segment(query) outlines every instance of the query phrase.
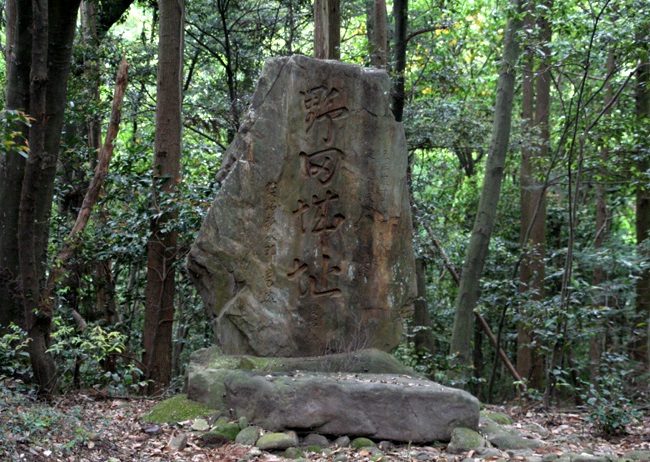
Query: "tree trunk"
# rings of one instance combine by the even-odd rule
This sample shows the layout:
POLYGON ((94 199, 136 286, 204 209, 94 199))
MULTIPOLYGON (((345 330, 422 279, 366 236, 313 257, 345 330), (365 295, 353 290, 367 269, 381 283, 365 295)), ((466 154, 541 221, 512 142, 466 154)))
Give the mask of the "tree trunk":
POLYGON ((419 258, 416 261, 416 276, 418 297, 414 303, 413 328, 413 340, 416 351, 430 353, 434 353, 436 348, 434 338, 431 329, 431 320, 429 315, 428 306, 426 298, 426 267, 423 259, 419 258))
POLYGON ((374 17, 373 37, 371 49, 371 63, 373 67, 380 68, 386 68, 388 63, 388 31, 386 5, 385 0, 374 0, 373 18, 374 17))
MULTIPOLYGON (((0 297, 0 328, 5 328, 12 322, 24 328, 25 324, 24 314, 19 287, 18 226, 20 196, 25 166, 25 158, 20 155, 16 149, 5 153, 0 153, 0 224, 0 297)), ((32 39, 31 34, 32 9, 29 1, 10 0, 7 4, 7 59, 6 66, 7 72, 5 106, 8 110, 28 110, 31 54, 32 39)), ((18 143, 29 136, 28 126, 7 126, 8 130, 22 132, 22 138, 15 138, 18 143)))
POLYGON ((340 59, 340 0, 315 0, 314 5, 314 57, 320 59, 329 59, 336 60, 340 59))
MULTIPOLYGON (((534 18, 536 8, 534 4, 529 4, 529 13, 526 20, 528 25, 525 29, 539 31, 540 51, 528 47, 523 81, 522 116, 527 127, 526 132, 530 141, 522 146, 521 181, 521 245, 523 255, 520 268, 520 291, 528 294, 528 300, 534 303, 543 300, 545 272, 546 200, 545 186, 540 179, 544 170, 539 161, 548 157, 549 143, 550 75, 548 70, 550 51, 548 47, 551 37, 550 24, 545 16, 534 18), (535 66, 535 55, 543 56, 535 66)), ((538 349, 534 347, 535 336, 533 327, 521 322, 518 328, 517 370, 520 375, 528 380, 531 387, 540 390, 543 385, 543 359, 538 349)), ((536 313, 526 313, 525 308, 521 314, 523 319, 536 319, 536 313)), ((545 11, 550 11, 551 5, 545 4, 545 11)))
POLYGON ((506 28, 503 56, 498 83, 492 138, 478 210, 466 254, 456 303, 450 350, 450 354, 456 354, 459 364, 468 365, 471 358, 471 346, 473 315, 479 296, 481 275, 488 250, 499 198, 510 134, 515 81, 515 70, 519 54, 519 47, 517 33, 522 25, 520 17, 523 0, 513 0, 514 16, 509 19, 506 28))
POLYGON ((100 160, 96 166, 93 178, 85 195, 80 209, 73 226, 63 246, 57 254, 52 265, 39 307, 40 311, 53 313, 54 290, 66 271, 67 265, 77 251, 81 241, 81 236, 88 223, 93 209, 97 201, 107 175, 114 147, 114 142, 118 134, 121 117, 121 111, 127 79, 128 69, 128 63, 123 59, 118 72, 110 120, 105 143, 100 155, 100 160))
MULTIPOLYGON (((596 204, 594 249, 598 254, 604 246, 608 232, 608 216, 606 190, 604 183, 606 168, 609 158, 609 149, 605 141, 600 149, 601 162, 600 177, 596 187, 596 204)), ((600 375, 600 360, 602 352, 602 342, 603 338, 602 331, 603 327, 599 320, 593 320, 593 333, 590 337, 589 346, 589 369, 590 383, 595 386, 600 375)), ((606 270, 598 259, 593 269, 592 286, 597 292, 595 304, 597 309, 608 304, 607 296, 603 294, 602 286, 606 278, 606 270)), ((610 106, 613 99, 612 76, 615 71, 615 50, 609 50, 607 58, 607 70, 604 103, 605 107, 610 106)), ((611 108, 606 111, 607 115, 611 113, 611 108)))
POLYGON ((29 134, 29 155, 26 162, 20 197, 18 228, 18 252, 22 299, 29 342, 28 349, 35 378, 42 393, 51 394, 56 388, 56 367, 52 357, 46 351, 49 346, 52 317, 52 310, 40 310, 39 303, 41 296, 40 284, 42 275, 41 263, 38 259, 35 243, 37 239, 36 210, 39 199, 39 186, 42 180, 42 172, 48 156, 45 143, 47 119, 46 111, 48 78, 48 0, 32 0, 32 56, 30 70, 30 101, 29 110, 32 121, 29 134))
POLYGON ((182 91, 184 0, 160 0, 159 60, 157 92, 155 149, 154 158, 154 206, 159 212, 152 221, 148 247, 148 264, 145 308, 144 351, 143 361, 148 379, 152 380, 147 392, 153 394, 171 382, 172 351, 172 334, 174 311, 175 262, 177 250, 177 231, 173 229, 178 212, 168 209, 166 197, 175 192, 180 178, 181 135, 182 127, 181 111, 182 91))
POLYGON ((29 349, 36 379, 44 392, 55 391, 55 368, 51 358, 45 352, 48 347, 52 313, 38 307, 44 274, 54 180, 59 151, 73 39, 76 27, 76 15, 80 0, 60 0, 54 1, 16 2, 14 21, 15 31, 8 69, 8 79, 6 99, 8 108, 29 109, 35 120, 28 132, 30 154, 27 163, 13 151, 4 155, 0 164, 0 213, 3 225, 0 230, 0 303, 2 307, 2 323, 14 321, 26 328, 31 339, 29 349), (16 306, 22 306, 23 312, 19 313, 16 306), (20 285, 18 275, 16 268, 20 271, 20 285))
POLYGON ((45 150, 47 154, 43 160, 41 181, 38 192, 40 198, 36 208, 37 229, 35 244, 41 272, 41 281, 44 277, 44 270, 43 265, 46 261, 50 219, 54 192, 54 185, 59 155, 67 96, 67 88, 72 56, 73 45, 76 29, 76 23, 80 0, 49 0, 48 8, 49 16, 48 74, 49 78, 47 93, 47 123, 45 135, 45 150))
MULTIPOLYGON (((650 55, 647 37, 650 32, 650 24, 644 22, 639 28, 637 35, 637 46, 639 50, 639 60, 641 64, 637 72, 636 87, 636 114, 639 127, 645 127, 644 132, 639 137, 637 169, 642 176, 638 181, 636 191, 636 237, 641 255, 647 259, 650 255, 650 242, 647 241, 650 236, 650 190, 647 186, 646 174, 650 168, 650 150, 647 126, 650 119, 650 55)), ((650 312, 650 270, 646 269, 637 280, 636 287, 636 309, 638 320, 635 326, 632 348, 632 357, 641 363, 644 368, 650 368, 649 346, 650 312)))
POLYGON ((396 120, 400 123, 403 119, 403 114, 405 103, 405 74, 407 45, 408 23, 408 0, 396 0, 393 6, 393 10, 395 26, 394 65, 394 75, 392 110, 396 120))

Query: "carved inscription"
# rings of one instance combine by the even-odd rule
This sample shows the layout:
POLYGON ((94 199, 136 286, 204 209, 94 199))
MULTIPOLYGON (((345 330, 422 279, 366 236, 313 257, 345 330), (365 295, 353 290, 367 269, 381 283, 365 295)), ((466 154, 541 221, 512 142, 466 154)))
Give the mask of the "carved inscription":
POLYGON ((344 209, 339 196, 330 186, 338 171, 345 154, 342 150, 328 146, 333 142, 336 126, 333 121, 347 117, 346 97, 345 93, 336 88, 317 86, 301 93, 305 118, 305 133, 309 133, 316 123, 327 123, 326 136, 318 138, 314 152, 299 152, 300 167, 305 183, 312 186, 307 190, 314 191, 311 196, 298 199, 295 208, 292 212, 299 230, 303 236, 311 235, 320 237, 316 261, 310 264, 300 258, 294 258, 293 268, 286 274, 288 278, 296 282, 300 297, 336 297, 343 294, 338 285, 342 273, 339 260, 328 246, 328 237, 337 232, 346 220, 344 209))
POLYGON ((331 259, 329 255, 323 255, 323 264, 319 274, 315 275, 310 274, 308 265, 300 259, 294 259, 294 270, 288 274, 289 279, 297 281, 299 293, 302 296, 309 294, 316 297, 327 296, 337 296, 342 294, 341 290, 335 287, 336 283, 334 277, 338 276, 341 272, 340 268, 331 263, 331 259))
POLYGON ((318 86, 301 93, 303 100, 306 113, 305 118, 307 133, 311 130, 316 122, 324 121, 327 125, 327 133, 323 140, 326 144, 331 144, 333 138, 334 124, 334 120, 344 118, 348 116, 348 110, 345 106, 345 100, 344 95, 335 88, 328 88, 324 86, 318 86))
POLYGON ((342 152, 338 149, 332 148, 319 151, 309 154, 302 152, 300 154, 303 172, 307 176, 317 179, 322 185, 326 185, 330 182, 337 170, 339 159, 343 157, 342 152))
POLYGON ((316 234, 320 234, 326 232, 335 232, 345 220, 345 216, 341 213, 335 213, 334 203, 339 201, 339 196, 327 190, 322 198, 314 194, 310 202, 305 202, 298 199, 298 208, 293 211, 293 215, 298 218, 300 230, 303 235, 309 232, 316 234))

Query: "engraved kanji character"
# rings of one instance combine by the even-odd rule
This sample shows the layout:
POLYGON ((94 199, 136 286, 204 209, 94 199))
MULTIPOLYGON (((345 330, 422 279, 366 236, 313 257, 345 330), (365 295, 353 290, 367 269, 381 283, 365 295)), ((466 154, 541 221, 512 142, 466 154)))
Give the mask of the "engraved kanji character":
POLYGON ((299 155, 301 159, 304 173, 309 177, 316 178, 321 184, 325 185, 330 182, 336 172, 339 159, 343 156, 343 152, 341 150, 334 148, 319 151, 309 154, 302 152, 299 155))
POLYGON ((305 121, 307 125, 306 132, 310 131, 316 121, 327 120, 328 125, 327 130, 327 135, 322 139, 328 144, 332 141, 333 127, 333 120, 343 118, 348 115, 348 110, 345 106, 344 102, 341 101, 342 97, 339 91, 335 87, 329 90, 324 86, 319 86, 302 93, 306 112, 305 121))
POLYGON ((340 267, 332 265, 330 262, 331 258, 327 255, 323 255, 323 264, 321 269, 320 280, 319 282, 316 277, 309 275, 311 293, 315 296, 338 296, 342 295, 342 291, 336 287, 331 287, 328 280, 331 274, 337 276, 342 273, 340 267))
POLYGON ((303 234, 307 228, 307 224, 304 215, 309 210, 310 206, 301 200, 298 200, 298 208, 292 212, 294 216, 298 216, 300 220, 300 227, 303 234))
POLYGON ((302 296, 306 295, 310 288, 310 286, 302 275, 308 270, 308 265, 300 260, 301 259, 294 259, 294 264, 293 271, 287 274, 287 277, 291 280, 296 280, 299 293, 302 296))
POLYGON ((332 215, 330 219, 330 206, 331 202, 338 201, 339 197, 338 195, 328 190, 324 198, 320 199, 316 194, 312 198, 312 205, 318 208, 314 218, 314 225, 311 231, 317 234, 324 232, 334 232, 345 220, 345 216, 339 213, 332 215))

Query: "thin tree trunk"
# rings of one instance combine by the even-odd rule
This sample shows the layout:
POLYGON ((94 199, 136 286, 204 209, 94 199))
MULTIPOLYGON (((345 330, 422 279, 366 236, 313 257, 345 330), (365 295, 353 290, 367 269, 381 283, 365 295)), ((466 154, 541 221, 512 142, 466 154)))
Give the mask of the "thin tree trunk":
POLYGON ((174 228, 177 212, 165 209, 167 201, 160 200, 176 191, 180 177, 181 138, 182 122, 181 115, 182 91, 184 0, 160 0, 160 35, 158 53, 159 58, 156 113, 156 128, 154 162, 154 205, 160 213, 151 223, 151 233, 148 244, 148 263, 145 314, 143 362, 146 366, 147 378, 152 381, 147 390, 148 394, 156 393, 171 382, 172 356, 172 340, 174 313, 174 295, 175 273, 174 264, 177 252, 177 232, 174 228))
MULTIPOLYGON (((639 138, 637 170, 643 175, 638 181, 636 192, 636 237, 640 254, 647 259, 650 254, 650 244, 647 240, 650 236, 650 190, 647 186, 646 174, 650 168, 650 154, 648 154, 648 133, 647 126, 650 119, 650 54, 647 38, 650 33, 650 23, 641 24, 637 33, 640 65, 637 72, 636 87, 636 116, 640 127, 647 128, 639 138)), ((632 348, 632 357, 641 363, 644 368, 649 369, 650 365, 649 345, 650 337, 648 330, 650 329, 650 270, 646 269, 637 280, 636 287, 636 309, 638 320, 635 327, 632 348)))
POLYGON ((514 0, 512 4, 514 14, 508 21, 506 28, 503 55, 497 89, 492 139, 479 205, 464 263, 459 290, 455 306, 455 314, 450 349, 450 353, 456 355, 459 364, 468 365, 471 358, 471 346, 473 313, 478 300, 480 288, 480 279, 488 250, 499 198, 510 134, 515 82, 515 70, 519 54, 519 47, 517 33, 522 25, 520 17, 523 0, 514 0))
POLYGON ((108 170, 114 147, 114 142, 118 133, 125 87, 127 83, 128 65, 126 61, 122 60, 117 76, 111 115, 105 143, 102 149, 99 162, 96 167, 94 175, 89 188, 85 196, 75 223, 66 240, 66 244, 60 249, 53 263, 42 298, 39 310, 51 313, 53 312, 54 290, 66 271, 68 263, 77 251, 80 243, 82 234, 88 223, 92 211, 97 201, 105 179, 108 174, 108 170))
POLYGON ((414 330, 413 335, 413 341, 416 351, 422 351, 430 353, 434 353, 436 348, 435 340, 431 331, 431 320, 429 315, 428 306, 426 298, 426 267, 423 259, 419 258, 416 261, 416 279, 418 296, 414 303, 413 326, 414 330))
MULTIPOLYGON (((15 150, 0 154, 0 224, 0 297, 0 328, 5 328, 12 322, 24 328, 25 322, 19 284, 18 231, 19 206, 26 159, 15 150)), ((30 1, 9 0, 7 4, 7 37, 6 86, 5 107, 10 110, 28 110, 31 54, 31 30, 32 10, 30 1)), ((28 126, 24 125, 6 127, 12 132, 21 132, 22 136, 15 139, 19 143, 29 136, 28 126)))
POLYGON ((403 119, 403 114, 405 103, 405 73, 406 63, 408 24, 408 0, 395 0, 393 7, 393 12, 395 25, 394 66, 394 75, 392 110, 396 120, 400 123, 403 119))
MULTIPOLYGON (((500 344, 486 320, 479 312, 474 311, 475 318, 487 336, 490 342, 497 352, 497 356, 501 360, 512 376, 515 381, 519 382, 523 381, 500 344)), ((431 242, 441 256, 445 267, 451 275, 458 287, 460 283, 460 277, 454 267, 446 253, 436 238, 428 225, 424 224, 424 227, 428 234, 431 242)), ((418 216, 417 209, 412 216, 418 216)), ((430 256, 435 259, 435 254, 430 256)))
POLYGON ((49 0, 48 8, 49 18, 48 75, 49 79, 47 91, 47 123, 45 137, 45 150, 47 154, 43 160, 41 181, 38 189, 39 199, 36 209, 36 255, 39 260, 42 282, 45 272, 43 263, 47 261, 47 249, 49 237, 50 219, 54 194, 54 187, 64 122, 64 115, 67 99, 68 79, 71 65, 73 45, 76 29, 76 23, 80 0, 49 0))
MULTIPOLYGON (((539 161, 548 157, 549 141, 550 76, 548 59, 550 52, 548 45, 551 39, 550 24, 545 16, 535 18, 536 5, 530 3, 526 29, 538 31, 540 37, 535 37, 541 44, 538 50, 528 47, 523 82, 522 113, 529 141, 522 148, 521 177, 521 246, 523 254, 520 269, 520 291, 528 294, 528 298, 532 303, 542 301, 544 293, 546 222, 546 197, 545 186, 541 180, 543 168, 539 161), (535 55, 543 56, 535 67, 535 55)), ((535 341, 534 327, 523 322, 518 327, 517 369, 519 374, 528 379, 531 387, 540 390, 543 385, 543 358, 538 349, 534 347, 535 341)), ((522 319, 538 318, 538 313, 525 313, 525 307, 521 314, 522 319)), ((550 11, 551 6, 548 1, 544 5, 546 11, 550 11)))
POLYGON ((336 60, 340 59, 340 0, 315 0, 314 5, 314 57, 320 59, 329 59, 336 60))
POLYGON ((373 12, 374 21, 372 46, 371 61, 372 66, 378 68, 386 68, 388 63, 388 30, 386 6, 386 0, 375 0, 373 12))
MULTIPOLYGON (((596 186, 596 204, 594 249, 597 253, 602 250, 608 233, 607 202, 606 189, 604 183, 604 176, 609 158, 609 151, 606 141, 600 149, 601 165, 601 177, 596 186)), ((600 359, 602 352, 602 325, 598 320, 594 320, 592 326, 593 330, 589 342, 589 368, 590 384, 596 385, 600 372, 600 359)), ((592 286, 596 288, 597 293, 595 307, 597 309, 608 304, 607 298, 603 293, 602 285, 605 281, 606 270, 598 259, 593 269, 592 286)), ((607 73, 605 77, 607 79, 605 91, 604 104, 607 108, 613 100, 612 76, 615 70, 615 51, 609 50, 607 58, 607 73)), ((607 109, 607 114, 611 113, 611 109, 607 109)))

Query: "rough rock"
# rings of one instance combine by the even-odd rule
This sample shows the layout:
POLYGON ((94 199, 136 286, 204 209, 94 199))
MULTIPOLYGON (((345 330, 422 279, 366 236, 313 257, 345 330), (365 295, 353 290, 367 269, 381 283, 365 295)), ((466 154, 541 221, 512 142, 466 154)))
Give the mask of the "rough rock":
POLYGON ((477 432, 467 428, 459 427, 453 429, 451 433, 451 441, 447 447, 447 451, 452 454, 460 454, 473 449, 482 448, 485 446, 485 439, 477 432))
POLYGON ((330 445, 330 441, 323 435, 315 433, 311 433, 306 435, 302 442, 302 446, 306 446, 308 447, 313 446, 317 446, 321 448, 326 448, 330 445))
POLYGON ((482 410, 480 414, 484 417, 488 418, 499 424, 504 425, 511 425, 513 422, 511 417, 506 414, 500 412, 489 410, 482 410))
POLYGON ((376 445, 373 441, 367 438, 363 437, 357 437, 351 441, 350 446, 355 449, 366 448, 375 447, 376 445))
POLYGON ((179 422, 198 418, 199 417, 208 415, 214 411, 207 406, 191 400, 185 394, 180 394, 164 401, 153 407, 149 413, 144 416, 143 420, 158 424, 179 422))
POLYGON ((201 418, 197 418, 192 425, 192 430, 199 431, 206 431, 209 429, 209 425, 206 419, 201 418))
POLYGON ((182 451, 187 445, 188 439, 188 435, 184 433, 181 434, 173 435, 170 439, 168 443, 168 447, 176 451, 182 451))
POLYGON ((262 375, 246 371, 234 371, 225 378, 226 401, 236 414, 245 416, 252 422, 271 431, 290 429, 310 431, 326 435, 344 435, 407 442, 449 441, 453 429, 457 427, 478 428, 479 412, 479 401, 466 392, 442 386, 428 380, 408 377, 371 374, 333 374, 317 373, 271 374, 262 375))
POLYGON ((221 186, 190 252, 187 267, 210 315, 217 342, 225 353, 264 356, 311 356, 374 347, 388 352, 399 343, 404 316, 410 314, 415 296, 414 259, 407 181, 407 151, 402 125, 395 122, 390 109, 390 79, 386 72, 342 63, 295 56, 267 60, 245 121, 227 151, 218 176, 221 186))
POLYGON ((539 440, 524 438, 517 430, 508 428, 498 424, 488 417, 481 416, 480 421, 480 430, 487 438, 489 442, 498 448, 504 450, 511 449, 515 450, 522 449, 537 448, 543 446, 543 442, 539 440))
POLYGON ((284 452, 284 457, 288 459, 297 460, 303 459, 304 455, 303 452, 299 449, 295 447, 288 447, 284 452))
POLYGON ((405 366, 388 353, 373 349, 315 357, 295 358, 263 358, 245 355, 225 355, 221 353, 217 346, 193 352, 187 371, 186 390, 188 397, 194 401, 225 412, 230 409, 224 399, 226 394, 224 380, 232 370, 238 369, 265 372, 287 372, 296 371, 370 373, 382 373, 398 375, 416 375, 412 369, 405 366))
POLYGON ((270 451, 279 450, 285 450, 290 447, 294 447, 298 446, 298 438, 295 432, 290 431, 288 432, 275 432, 266 434, 260 437, 256 443, 256 447, 262 450, 270 451))
POLYGON ((235 439, 235 442, 242 445, 251 446, 255 445, 261 434, 261 429, 256 426, 249 426, 242 429, 237 435, 235 439))
POLYGON ((227 419, 222 417, 215 422, 214 427, 209 431, 220 433, 227 437, 231 440, 235 440, 236 437, 241 430, 239 424, 234 422, 231 422, 227 419))
POLYGON ((626 453, 622 458, 637 461, 649 461, 650 459, 650 450, 634 450, 626 453))
POLYGON ((221 433, 217 432, 208 432, 202 434, 199 438, 199 445, 209 447, 214 446, 219 446, 223 445, 232 441, 229 437, 221 433))

